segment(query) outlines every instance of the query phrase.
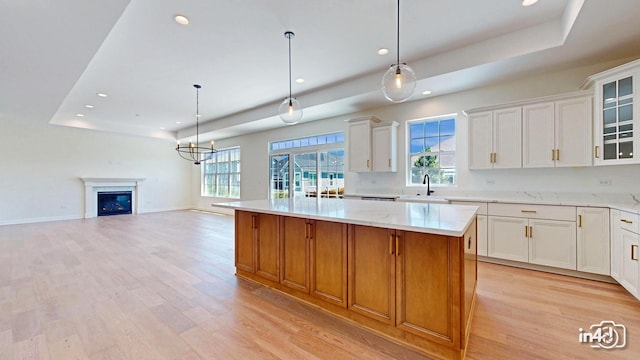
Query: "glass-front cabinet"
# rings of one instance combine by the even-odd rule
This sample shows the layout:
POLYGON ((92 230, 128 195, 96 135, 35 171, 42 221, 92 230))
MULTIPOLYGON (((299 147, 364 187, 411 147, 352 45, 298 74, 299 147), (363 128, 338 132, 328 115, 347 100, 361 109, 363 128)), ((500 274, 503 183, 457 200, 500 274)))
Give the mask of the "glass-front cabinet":
POLYGON ((640 59, 589 77, 589 81, 594 81, 596 105, 594 121, 594 165, 630 164, 640 163, 640 154, 638 148, 640 141, 638 134, 640 91, 640 59))

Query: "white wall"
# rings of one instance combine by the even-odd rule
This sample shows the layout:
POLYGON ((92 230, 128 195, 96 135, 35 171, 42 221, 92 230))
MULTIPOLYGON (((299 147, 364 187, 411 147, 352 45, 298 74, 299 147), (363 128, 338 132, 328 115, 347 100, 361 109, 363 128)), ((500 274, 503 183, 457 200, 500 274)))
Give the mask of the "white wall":
MULTIPOLYGON (((365 115, 372 115, 386 121, 394 120, 400 122, 398 143, 399 151, 399 167, 397 173, 346 173, 346 193, 377 193, 412 194, 425 191, 420 187, 405 187, 406 152, 405 137, 406 121, 452 113, 458 113, 457 132, 457 186, 447 188, 436 188, 437 195, 449 195, 464 191, 519 191, 616 193, 637 191, 637 180, 640 176, 640 165, 575 168, 526 169, 469 171, 467 148, 467 118, 462 114, 462 110, 525 99, 577 91, 588 76, 634 59, 623 59, 618 61, 584 66, 565 71, 530 76, 499 84, 457 93, 401 104, 395 104, 358 113, 222 140, 217 143, 221 147, 240 146, 242 154, 241 195, 242 200, 266 198, 268 194, 268 142, 342 130, 347 131, 344 120, 365 115), (611 186, 599 186, 599 179, 611 180, 611 186)), ((193 201, 196 207, 203 209, 211 209, 211 203, 228 200, 201 197, 199 190, 199 175, 195 172, 193 201)))
POLYGON ((84 184, 78 177, 145 177, 142 209, 147 212, 190 208, 191 182, 190 163, 178 157, 171 142, 160 140, 79 129, 3 119, 0 124, 0 224, 19 223, 80 218, 84 217, 84 184))

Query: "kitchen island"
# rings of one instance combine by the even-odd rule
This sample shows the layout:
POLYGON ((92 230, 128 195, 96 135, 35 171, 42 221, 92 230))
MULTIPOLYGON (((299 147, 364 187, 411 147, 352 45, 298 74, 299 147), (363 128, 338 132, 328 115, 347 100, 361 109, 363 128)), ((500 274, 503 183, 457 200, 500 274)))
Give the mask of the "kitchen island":
POLYGON ((463 359, 470 328, 477 278, 476 207, 444 204, 380 202, 344 199, 288 199, 245 201, 215 205, 235 208, 235 263, 237 276, 257 282, 295 297, 433 356, 446 359, 463 359))

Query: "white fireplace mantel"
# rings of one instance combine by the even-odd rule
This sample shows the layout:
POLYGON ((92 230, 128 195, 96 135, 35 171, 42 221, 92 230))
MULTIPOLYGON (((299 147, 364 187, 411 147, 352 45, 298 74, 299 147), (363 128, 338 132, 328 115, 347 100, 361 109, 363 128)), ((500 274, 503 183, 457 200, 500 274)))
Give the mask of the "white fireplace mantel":
POLYGON ((109 191, 132 191, 132 213, 135 214, 143 212, 141 206, 143 197, 142 188, 142 183, 146 178, 102 178, 80 177, 85 186, 85 218, 90 218, 97 217, 97 196, 98 192, 109 191))

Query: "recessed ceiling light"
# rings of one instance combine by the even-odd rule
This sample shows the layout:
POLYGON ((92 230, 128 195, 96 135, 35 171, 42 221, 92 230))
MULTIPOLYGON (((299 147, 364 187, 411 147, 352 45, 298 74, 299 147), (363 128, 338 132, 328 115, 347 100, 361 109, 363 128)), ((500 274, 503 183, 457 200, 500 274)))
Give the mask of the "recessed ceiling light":
POLYGON ((432 92, 430 90, 426 90, 421 93, 424 95, 430 95, 432 92))
POLYGON ((388 54, 389 50, 386 48, 380 48, 379 50, 378 48, 378 52, 377 50, 378 55, 384 55, 388 54))
POLYGON ((90 104, 85 104, 84 107, 90 109, 94 108, 94 106, 90 104))
POLYGON ((79 113, 75 115, 78 117, 83 117, 86 115, 79 113))
POLYGON ((298 83, 301 84, 302 82, 303 84, 305 80, 303 78, 299 78, 295 80, 297 84, 298 83))
POLYGON ((96 93, 97 96, 105 98, 109 96, 108 95, 104 93, 96 93))
POLYGON ((538 2, 538 0, 523 0, 521 5, 525 7, 530 6, 538 2))
POLYGON ((186 16, 182 15, 175 15, 174 19, 178 24, 183 25, 187 25, 191 22, 190 21, 186 16))
POLYGON ((176 121, 176 124, 181 124, 181 122, 180 121, 176 121))
POLYGON ((165 127, 160 127, 161 130, 165 130, 165 127))

